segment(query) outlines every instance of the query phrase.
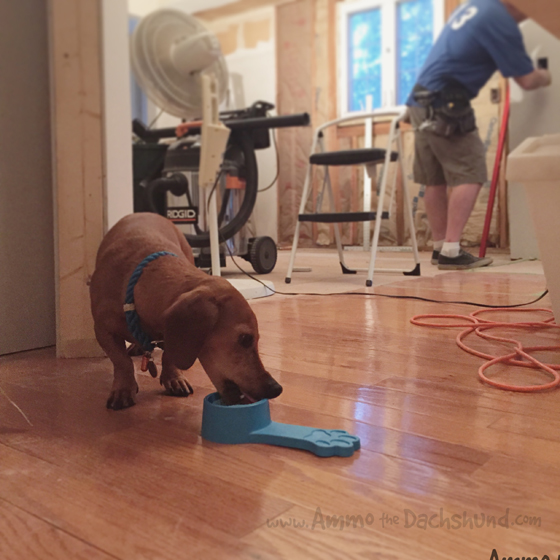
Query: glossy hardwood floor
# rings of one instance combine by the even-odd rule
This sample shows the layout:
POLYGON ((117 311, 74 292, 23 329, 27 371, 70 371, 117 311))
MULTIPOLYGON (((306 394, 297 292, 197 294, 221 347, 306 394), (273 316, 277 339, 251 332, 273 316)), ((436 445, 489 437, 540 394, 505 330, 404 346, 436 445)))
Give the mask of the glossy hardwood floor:
MULTIPOLYGON (((320 459, 306 452, 261 445, 222 446, 200 440, 202 398, 213 388, 197 363, 188 377, 196 392, 188 400, 163 396, 158 381, 139 374, 138 405, 118 413, 104 409, 112 374, 108 360, 57 361, 51 349, 0 358, 0 385, 30 418, 33 428, 0 396, 0 560, 120 560, 245 559, 402 559, 437 560, 490 559, 494 548, 499 557, 559 557, 560 544, 560 391, 529 395, 502 392, 479 383, 476 373, 480 360, 457 349, 454 331, 436 331, 412 326, 408 319, 418 313, 472 312, 473 308, 400 300, 338 296, 329 298, 276 296, 252 303, 260 322, 262 361, 284 387, 284 394, 270 405, 274 421, 344 429, 360 436, 363 448, 351 458, 320 459)), ((375 290, 381 293, 479 301, 499 305, 526 302, 544 290, 545 282, 541 275, 518 274, 446 273, 433 278, 395 280, 375 290)), ((508 372, 514 380, 537 379, 530 372, 508 372)), ((541 334, 539 340, 553 341, 553 335, 541 334)))

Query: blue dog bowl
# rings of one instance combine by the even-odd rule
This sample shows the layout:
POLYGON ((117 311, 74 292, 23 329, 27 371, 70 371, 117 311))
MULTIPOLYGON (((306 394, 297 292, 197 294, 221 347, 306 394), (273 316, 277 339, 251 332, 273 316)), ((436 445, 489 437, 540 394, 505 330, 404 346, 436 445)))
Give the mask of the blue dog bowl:
POLYGON ((291 425, 273 422, 270 415, 269 400, 262 400, 253 404, 227 406, 221 403, 219 393, 211 393, 204 398, 201 436, 205 439, 212 442, 224 444, 260 443, 306 450, 311 452, 320 457, 329 457, 333 456, 350 457, 360 448, 360 441, 358 437, 354 436, 343 430, 327 430, 295 425, 291 425))

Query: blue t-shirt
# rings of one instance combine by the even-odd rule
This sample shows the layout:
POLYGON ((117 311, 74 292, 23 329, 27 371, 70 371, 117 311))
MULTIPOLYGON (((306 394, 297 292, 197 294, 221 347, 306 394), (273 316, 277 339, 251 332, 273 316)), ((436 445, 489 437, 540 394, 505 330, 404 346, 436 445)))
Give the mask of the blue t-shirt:
MULTIPOLYGON (((433 47, 417 79, 418 84, 431 91, 438 91, 451 82, 456 81, 465 87, 471 98, 475 98, 497 69, 507 78, 527 75, 535 69, 525 49, 523 38, 518 25, 500 0, 471 0, 456 10, 433 47)), ((416 106, 412 93, 407 101, 407 105, 416 106)))

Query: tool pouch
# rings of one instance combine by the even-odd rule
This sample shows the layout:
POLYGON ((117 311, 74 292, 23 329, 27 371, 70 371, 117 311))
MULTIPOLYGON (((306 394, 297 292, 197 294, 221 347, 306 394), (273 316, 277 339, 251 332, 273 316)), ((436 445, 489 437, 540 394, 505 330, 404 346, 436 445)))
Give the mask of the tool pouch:
POLYGON ((461 85, 451 85, 438 92, 431 92, 417 85, 414 91, 414 98, 421 106, 427 109, 427 120, 418 128, 423 131, 427 131, 442 137, 448 137, 465 135, 476 130, 476 118, 467 93, 461 85))

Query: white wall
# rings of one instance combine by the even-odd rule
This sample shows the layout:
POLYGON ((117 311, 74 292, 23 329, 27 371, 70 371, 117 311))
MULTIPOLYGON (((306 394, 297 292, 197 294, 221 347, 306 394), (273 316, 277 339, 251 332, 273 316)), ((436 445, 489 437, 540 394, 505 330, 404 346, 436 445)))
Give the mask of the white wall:
POLYGON ((133 211, 133 179, 132 172, 130 68, 128 25, 128 7, 127 0, 102 0, 104 105, 105 175, 106 212, 105 219, 107 229, 113 226, 119 219, 133 211))
MULTIPOLYGON (((533 59, 548 57, 553 79, 553 86, 532 92, 525 92, 511 80, 511 92, 510 143, 510 152, 520 145, 526 138, 560 133, 560 112, 557 107, 560 96, 560 41, 531 19, 521 25, 527 51, 533 59)), ((508 207, 510 226, 511 258, 539 258, 539 251, 533 225, 528 209, 523 185, 511 182, 508 186, 508 207)))
MULTIPOLYGON (((246 106, 250 106, 254 102, 260 100, 276 103, 276 58, 274 40, 269 43, 260 45, 255 49, 238 51, 226 57, 230 73, 234 73, 242 79, 246 106)), ((253 215, 253 221, 257 236, 270 236, 277 242, 278 217, 277 184, 265 192, 258 194, 257 201, 253 215)), ((277 161, 275 149, 273 143, 269 149, 256 151, 259 174, 259 189, 267 188, 274 179, 277 171, 277 161)))
MULTIPOLYGON (((275 10, 271 5, 261 8, 212 22, 207 26, 215 32, 219 33, 233 26, 239 25, 238 40, 238 49, 233 53, 226 56, 228 68, 235 81, 241 83, 244 92, 242 106, 249 106, 256 101, 261 100, 276 104, 277 90, 276 65, 275 10), (241 24, 248 22, 262 22, 267 20, 271 22, 270 36, 268 42, 259 42, 255 48, 247 48, 241 24)), ((259 194, 251 222, 256 236, 270 236, 277 242, 278 215, 277 184, 267 191, 259 194)), ((259 190, 268 187, 274 179, 277 172, 277 160, 275 148, 271 137, 271 148, 256 151, 259 174, 259 190)), ((192 0, 187 0, 184 4, 190 4, 192 0)))

